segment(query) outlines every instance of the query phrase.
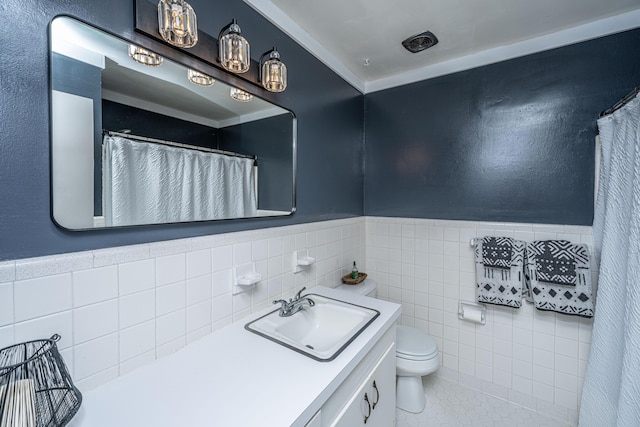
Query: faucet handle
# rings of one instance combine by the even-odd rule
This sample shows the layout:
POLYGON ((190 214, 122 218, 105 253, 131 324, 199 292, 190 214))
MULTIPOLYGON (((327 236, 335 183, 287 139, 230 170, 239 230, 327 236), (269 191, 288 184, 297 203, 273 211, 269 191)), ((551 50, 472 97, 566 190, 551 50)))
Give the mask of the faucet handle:
POLYGON ((301 297, 301 293, 306 290, 306 287, 304 287, 295 295, 294 300, 295 301, 299 300, 301 297))
POLYGON ((278 299, 280 300, 274 300, 272 304, 276 304, 280 303, 281 304, 280 311, 280 316, 286 316, 291 310, 291 308, 290 303, 283 299, 278 299))

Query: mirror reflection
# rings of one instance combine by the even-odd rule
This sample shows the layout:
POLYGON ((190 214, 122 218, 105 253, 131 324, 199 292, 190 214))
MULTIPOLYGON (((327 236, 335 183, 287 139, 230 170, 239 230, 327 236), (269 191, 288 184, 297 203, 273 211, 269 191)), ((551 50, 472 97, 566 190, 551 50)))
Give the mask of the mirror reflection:
POLYGON ((77 230, 94 228, 252 217, 290 214, 294 209, 294 179, 295 119, 291 112, 230 86, 205 74, 200 70, 194 70, 68 17, 57 17, 51 23, 51 45, 52 207, 54 221, 64 228, 77 230))

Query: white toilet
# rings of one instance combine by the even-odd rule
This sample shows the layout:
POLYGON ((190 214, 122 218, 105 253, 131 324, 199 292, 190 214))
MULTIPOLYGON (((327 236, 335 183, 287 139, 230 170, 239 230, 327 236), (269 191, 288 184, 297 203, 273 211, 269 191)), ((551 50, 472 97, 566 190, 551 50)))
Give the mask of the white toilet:
POLYGON ((419 329, 398 325, 396 331, 396 406, 408 412, 419 413, 424 410, 426 400, 421 377, 435 372, 439 366, 439 357, 437 343, 434 338, 419 329))
MULTIPOLYGON (((426 399, 421 377, 435 372, 439 366, 439 355, 435 339, 424 332, 415 328, 398 325, 396 331, 396 406, 403 410, 414 413, 422 412, 426 403, 426 399)), ((341 285, 337 288, 351 292, 355 292, 372 297, 376 297, 376 284, 370 278, 357 285, 341 285)))

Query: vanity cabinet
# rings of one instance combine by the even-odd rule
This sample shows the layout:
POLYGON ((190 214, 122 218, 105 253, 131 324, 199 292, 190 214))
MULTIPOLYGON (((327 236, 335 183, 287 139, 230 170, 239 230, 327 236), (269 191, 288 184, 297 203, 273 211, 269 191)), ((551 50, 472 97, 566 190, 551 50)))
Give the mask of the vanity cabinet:
POLYGON ((396 376, 395 361, 395 324, 385 334, 362 361, 332 395, 323 406, 321 411, 322 427, 352 427, 361 426, 386 427, 394 425, 395 413, 395 380, 396 376))
POLYGON ((391 346, 370 374, 353 395, 343 410, 331 425, 337 427, 353 427, 357 426, 386 427, 393 425, 395 413, 395 346, 391 346))

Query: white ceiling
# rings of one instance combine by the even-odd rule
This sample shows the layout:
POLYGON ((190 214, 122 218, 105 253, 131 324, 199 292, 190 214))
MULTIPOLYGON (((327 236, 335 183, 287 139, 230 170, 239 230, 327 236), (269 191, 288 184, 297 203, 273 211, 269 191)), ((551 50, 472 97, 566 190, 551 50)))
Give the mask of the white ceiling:
MULTIPOLYGON (((371 92, 537 52, 634 28, 640 27, 640 0, 321 0, 244 0, 251 6, 280 28, 363 93, 371 92), (401 40, 427 30, 432 31, 439 38, 439 43, 430 49, 412 55, 401 46, 401 40), (364 66, 367 58, 370 65, 364 66)), ((286 52, 281 53, 286 63, 286 52)))

